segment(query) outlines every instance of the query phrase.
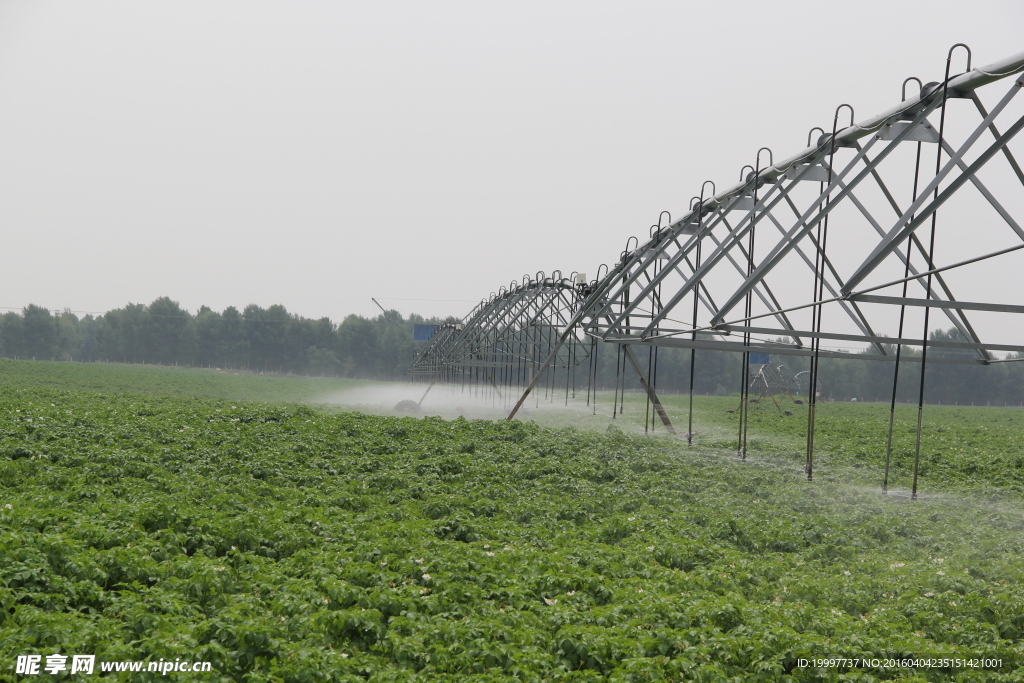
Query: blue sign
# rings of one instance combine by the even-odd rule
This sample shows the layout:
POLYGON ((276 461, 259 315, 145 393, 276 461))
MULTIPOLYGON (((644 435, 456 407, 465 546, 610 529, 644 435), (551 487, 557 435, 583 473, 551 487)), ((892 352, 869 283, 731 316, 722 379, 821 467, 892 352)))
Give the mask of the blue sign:
POLYGON ((420 324, 414 324, 414 341, 425 341, 430 339, 439 326, 438 325, 420 324))
POLYGON ((764 365, 770 363, 770 354, 764 353, 750 353, 749 358, 749 364, 754 365, 764 365))

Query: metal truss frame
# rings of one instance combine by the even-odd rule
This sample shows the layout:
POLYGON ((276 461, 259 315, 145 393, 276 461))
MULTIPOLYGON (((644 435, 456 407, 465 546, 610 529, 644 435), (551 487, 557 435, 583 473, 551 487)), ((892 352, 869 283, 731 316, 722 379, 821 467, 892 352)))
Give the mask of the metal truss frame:
MULTIPOLYGON (((1024 314, 1024 304, 993 300, 959 300, 956 282, 963 270, 1024 249, 1024 227, 998 195, 1024 187, 1024 174, 1009 144, 1024 129, 1024 119, 1011 105, 1024 85, 1024 52, 974 70, 969 48, 960 44, 950 49, 942 82, 923 84, 917 78, 904 81, 904 99, 892 109, 856 124, 852 106, 837 108, 830 134, 821 129, 802 152, 776 164, 767 148, 759 149, 754 165, 745 167, 736 186, 693 198, 686 214, 666 225, 653 226, 649 240, 630 242, 617 263, 594 282, 542 275, 513 284, 483 302, 458 326, 441 327, 410 370, 413 374, 451 379, 484 369, 501 373, 503 382, 523 389, 510 420, 542 381, 551 384, 557 369, 569 369, 589 359, 589 339, 618 344, 652 401, 663 415, 658 398, 631 349, 633 345, 731 351, 743 354, 743 403, 737 449, 746 457, 746 396, 751 352, 811 357, 811 386, 816 386, 819 358, 854 358, 895 363, 892 409, 900 362, 922 363, 913 495, 916 491, 925 367, 929 363, 988 364, 1001 361, 992 352, 1024 352, 1024 345, 982 338, 973 322, 974 312, 1024 314), (937 215, 952 200, 972 196, 972 220, 1002 232, 995 249, 972 242, 962 226, 941 225, 937 215), (936 340, 929 337, 929 312, 940 312, 959 333, 959 340, 936 340), (936 234, 970 243, 971 248, 936 254, 936 234), (908 310, 924 316, 924 326, 918 337, 905 329, 908 310), (822 340, 863 344, 862 352, 822 348, 822 340), (950 75, 956 49, 966 51, 967 70, 950 75), (987 109, 979 92, 998 91, 993 106, 987 109), (909 80, 921 85, 918 94, 905 95, 909 80), (842 109, 849 109, 849 125, 839 126, 842 109), (998 187, 982 174, 1000 173, 998 187), (793 277, 804 278, 809 285, 793 288, 793 277), (936 353, 937 350, 967 350, 968 355, 936 353)), ((809 398, 806 476, 813 477, 815 391, 809 398)))
POLYGON ((498 383, 514 386, 544 377, 552 387, 558 368, 567 371, 566 388, 577 366, 588 360, 590 351, 581 338, 555 346, 556 339, 566 341, 562 334, 582 303, 584 286, 575 285, 575 272, 572 278, 563 278, 558 270, 549 277, 539 272, 536 277, 524 276, 522 282, 513 282, 484 300, 460 323, 440 326, 431 337, 409 370, 413 376, 447 383, 488 383, 501 395, 498 383), (554 360, 541 371, 539 365, 553 350, 554 360))
MULTIPOLYGON (((996 361, 992 351, 1024 352, 1024 346, 981 339, 969 312, 1024 313, 1024 304, 959 300, 948 277, 958 269, 1004 256, 1024 247, 1024 229, 979 174, 1000 157, 1022 186, 1024 175, 1008 144, 1024 127, 1024 116, 1002 116, 1024 85, 1024 52, 980 69, 970 69, 970 49, 959 45, 950 50, 945 80, 921 86, 920 93, 882 114, 857 124, 849 104, 838 107, 831 135, 824 132, 801 153, 775 165, 765 147, 737 185, 710 198, 697 197, 686 215, 622 258, 614 276, 603 281, 604 303, 592 310, 584 325, 590 335, 616 343, 733 351, 743 353, 743 383, 738 454, 746 456, 746 394, 751 352, 811 356, 813 381, 820 357, 843 357, 867 360, 987 364, 996 361), (936 233, 939 210, 951 200, 973 190, 990 212, 984 220, 1001 225, 1011 246, 941 263, 935 254, 936 233), (967 126, 968 135, 953 145, 949 133, 952 100, 970 100, 977 118, 967 126), (901 204, 891 178, 907 148, 915 150, 912 195, 901 204), (940 311, 961 335, 963 341, 939 341, 928 338, 930 310, 940 311), (777 295, 794 272, 803 270, 813 285, 786 300, 777 295), (850 253, 828 252, 830 219, 833 239, 846 237, 845 252, 862 251, 859 264, 837 263, 837 256, 849 261, 850 253), (907 309, 924 309, 924 328, 920 337, 904 334, 907 309), (978 89, 1011 81, 990 111, 983 104, 978 89), (820 348, 823 339, 862 343, 868 348, 857 354, 820 348), (959 47, 966 49, 968 68, 963 74, 949 76, 953 53, 959 47), (928 349, 967 349, 974 357, 929 357, 928 349), (893 211, 891 219, 862 198, 876 196, 893 211), (790 318, 799 312, 811 314, 810 326, 797 327, 790 318), (898 312, 899 332, 895 337, 882 334, 894 317, 898 312), (849 108, 850 124, 840 129, 838 122, 843 108, 849 108), (934 174, 921 168, 934 149, 934 174), (920 348, 920 355, 903 355, 903 346, 920 348), (710 253, 701 261, 701 247, 710 247, 710 253), (729 280, 722 275, 732 270, 740 275, 729 280), (856 231, 857 245, 850 247, 850 234, 856 231), (693 307, 692 321, 682 312, 693 307), (698 310, 707 312, 698 323, 698 310), (910 296, 908 286, 921 293, 910 296)), ((806 475, 813 476, 814 395, 809 397, 806 475)), ((913 496, 916 492, 924 379, 922 367, 913 496)), ((953 237, 969 239, 960 228, 953 237)))

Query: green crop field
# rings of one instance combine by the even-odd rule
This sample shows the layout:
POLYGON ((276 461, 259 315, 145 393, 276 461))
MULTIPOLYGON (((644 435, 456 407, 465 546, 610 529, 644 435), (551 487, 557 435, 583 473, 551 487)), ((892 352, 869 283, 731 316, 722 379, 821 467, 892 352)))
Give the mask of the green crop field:
POLYGON ((202 370, 161 366, 138 366, 100 363, 34 362, 0 359, 0 384, 5 390, 46 388, 93 393, 189 397, 271 402, 308 402, 320 396, 374 383, 365 381, 265 375, 228 370, 202 370))
MULTIPOLYGON (((209 660, 210 674, 169 674, 182 680, 283 681, 603 681, 1020 680, 1024 674, 1024 507, 1020 409, 929 407, 921 500, 878 491, 888 406, 823 403, 819 411, 820 469, 813 483, 801 475, 803 415, 783 416, 763 408, 752 415, 750 460, 733 457, 734 399, 703 397, 697 402, 698 445, 642 432, 643 402, 633 395, 613 428, 586 409, 531 410, 528 423, 361 414, 324 406, 324 396, 369 384, 171 369, 2 361, 0 407, 0 681, 34 680, 14 672, 16 656, 85 653, 106 661, 209 660), (996 658, 995 668, 801 667, 800 658, 996 658)), ((895 468, 898 487, 905 487, 916 410, 900 407, 895 468)), ((685 430, 685 398, 665 397, 673 419, 685 430)), ((122 672, 120 680, 158 680, 161 674, 122 672)), ((597 411, 610 412, 610 396, 600 395, 597 411)))
MULTIPOLYGON (((934 485, 946 490, 953 488, 989 495, 1020 495, 1024 490, 1024 408, 925 406, 919 476, 923 489, 934 485)), ((853 468, 881 483, 884 467, 889 417, 889 403, 818 403, 816 414, 816 466, 828 470, 836 467, 853 468)), ((786 416, 769 401, 751 408, 748 432, 748 453, 750 457, 777 457, 802 465, 806 454, 807 406, 788 403, 779 406, 795 414, 786 416)), ((726 411, 738 409, 738 397, 696 397, 693 426, 699 443, 706 449, 736 452, 739 416, 726 411)), ((891 462, 890 487, 910 487, 916 438, 917 406, 897 405, 891 462)), ((618 418, 624 429, 642 430, 645 407, 642 394, 627 394, 625 414, 618 418)), ((687 431, 687 397, 665 396, 661 397, 679 433, 687 431)), ((611 415, 611 395, 599 397, 599 413, 611 415)), ((659 420, 654 433, 664 433, 659 420)))

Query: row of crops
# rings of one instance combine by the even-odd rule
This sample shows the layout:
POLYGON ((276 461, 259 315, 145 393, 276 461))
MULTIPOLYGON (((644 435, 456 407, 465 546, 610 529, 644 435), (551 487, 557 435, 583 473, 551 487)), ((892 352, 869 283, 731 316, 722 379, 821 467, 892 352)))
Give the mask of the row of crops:
POLYGON ((214 663, 210 674, 189 674, 189 680, 303 681, 540 680, 850 680, 916 676, 915 680, 1013 680, 1024 659, 1024 520, 1013 480, 997 489, 976 489, 955 470, 935 470, 929 495, 917 503, 878 493, 875 473, 838 459, 813 483, 802 482, 796 462, 766 458, 741 464, 713 446, 690 450, 672 440, 517 423, 369 416, 306 406, 22 386, 0 398, 0 680, 19 680, 13 665, 17 654, 91 653, 104 660, 200 660, 214 663), (991 656, 1003 660, 999 670, 822 670, 797 666, 802 656, 991 656))

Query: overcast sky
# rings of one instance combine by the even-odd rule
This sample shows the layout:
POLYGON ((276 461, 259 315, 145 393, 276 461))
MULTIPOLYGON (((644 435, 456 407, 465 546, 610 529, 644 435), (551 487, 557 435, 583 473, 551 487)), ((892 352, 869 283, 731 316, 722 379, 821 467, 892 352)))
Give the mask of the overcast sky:
POLYGON ((968 42, 977 67, 1024 50, 1024 1, 762 2, 391 2, 215 1, 53 2, 0 2, 0 292, 0 306, 18 309, 29 303, 78 311, 101 311, 166 295, 188 308, 280 304, 309 317, 376 314, 371 295, 406 314, 463 315, 482 297, 528 272, 585 270, 616 261, 629 235, 646 233, 663 208, 678 217, 706 178, 728 188, 762 145, 770 146, 779 160, 803 148, 811 126, 829 127, 836 105, 850 102, 860 121, 897 103, 906 76, 940 81, 949 45, 968 42))

